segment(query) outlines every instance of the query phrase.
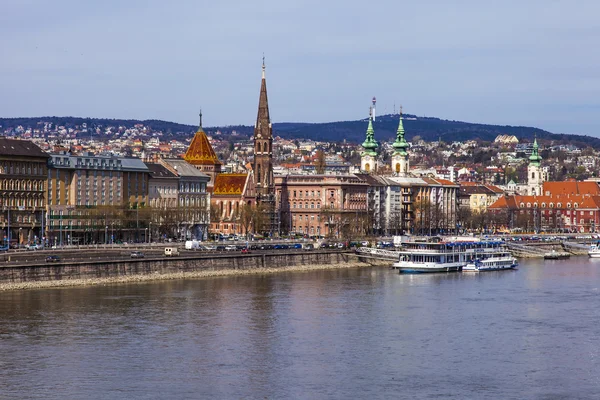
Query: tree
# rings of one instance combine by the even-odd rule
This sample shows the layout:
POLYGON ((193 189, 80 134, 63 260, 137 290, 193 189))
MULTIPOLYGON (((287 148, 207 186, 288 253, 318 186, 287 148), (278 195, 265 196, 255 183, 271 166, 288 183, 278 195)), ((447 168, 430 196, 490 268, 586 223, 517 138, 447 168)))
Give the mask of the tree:
POLYGON ((316 153, 315 168, 317 174, 323 174, 325 173, 326 163, 325 154, 323 150, 319 149, 316 153))

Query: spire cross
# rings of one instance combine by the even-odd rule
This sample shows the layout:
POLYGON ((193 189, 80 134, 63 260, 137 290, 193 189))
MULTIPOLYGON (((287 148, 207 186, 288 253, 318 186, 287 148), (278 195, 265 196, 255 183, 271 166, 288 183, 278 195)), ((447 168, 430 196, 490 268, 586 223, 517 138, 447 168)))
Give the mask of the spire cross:
POLYGON ((262 77, 264 80, 265 76, 265 58, 264 53, 263 51, 262 64, 262 77))
POLYGON ((202 128, 202 112, 200 107, 199 116, 199 127, 202 128))

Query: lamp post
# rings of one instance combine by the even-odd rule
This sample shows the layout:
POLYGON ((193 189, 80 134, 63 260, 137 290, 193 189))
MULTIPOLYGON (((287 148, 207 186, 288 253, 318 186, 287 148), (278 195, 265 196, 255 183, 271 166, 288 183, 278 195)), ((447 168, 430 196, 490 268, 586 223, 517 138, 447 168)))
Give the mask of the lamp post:
POLYGON ((106 225, 105 228, 105 245, 109 244, 108 243, 108 225, 106 225))
POLYGON ((152 225, 152 222, 149 222, 149 233, 148 242, 150 245, 151 241, 152 225))
POLYGON ((145 242, 149 243, 148 238, 148 228, 145 228, 145 238, 144 236, 145 242))

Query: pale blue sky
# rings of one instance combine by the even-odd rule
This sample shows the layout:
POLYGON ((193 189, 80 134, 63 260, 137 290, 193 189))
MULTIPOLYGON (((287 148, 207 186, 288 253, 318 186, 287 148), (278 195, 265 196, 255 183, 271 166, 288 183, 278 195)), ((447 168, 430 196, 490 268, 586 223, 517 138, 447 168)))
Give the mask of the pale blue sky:
POLYGON ((196 124, 199 106, 203 109, 205 125, 253 124, 256 117, 262 53, 265 52, 271 116, 274 122, 295 121, 316 122, 357 119, 367 116, 371 98, 377 95, 379 115, 403 103, 405 112, 473 122, 536 126, 554 132, 600 135, 600 1, 507 0, 500 2, 473 0, 390 1, 318 0, 296 1, 111 0, 95 1, 67 0, 2 0, 0 4, 0 117, 49 115, 157 119, 196 124))

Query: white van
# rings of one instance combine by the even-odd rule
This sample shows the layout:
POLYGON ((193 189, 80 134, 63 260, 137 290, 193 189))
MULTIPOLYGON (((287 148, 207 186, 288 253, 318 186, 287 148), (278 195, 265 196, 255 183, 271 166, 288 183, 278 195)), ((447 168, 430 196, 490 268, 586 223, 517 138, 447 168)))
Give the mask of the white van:
POLYGON ((185 249, 190 250, 198 250, 200 247, 200 243, 196 240, 190 240, 185 242, 185 249))
POLYGON ((175 256, 179 256, 180 253, 176 247, 166 247, 164 250, 164 255, 170 257, 175 256))

